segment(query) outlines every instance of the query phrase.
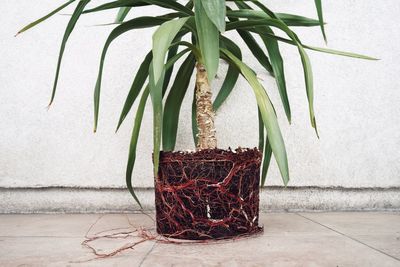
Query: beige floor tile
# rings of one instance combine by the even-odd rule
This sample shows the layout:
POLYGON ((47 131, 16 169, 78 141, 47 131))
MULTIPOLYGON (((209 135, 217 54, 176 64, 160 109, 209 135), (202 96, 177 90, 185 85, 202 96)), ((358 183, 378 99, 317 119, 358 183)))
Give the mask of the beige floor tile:
MULTIPOLYGON (((27 238, 4 238, 0 237, 0 266, 4 267, 15 266, 138 266, 144 257, 153 246, 153 242, 144 243, 132 250, 127 251, 117 256, 105 259, 94 259, 93 255, 88 249, 81 246, 82 238, 70 238, 66 237, 62 238, 33 237, 27 238)), ((108 240, 105 251, 112 246, 108 240)), ((101 248, 103 241, 96 244, 96 247, 101 248)))
POLYGON ((90 225, 94 223, 100 215, 96 214, 47 214, 37 214, 15 215, 0 215, 0 236, 46 236, 51 237, 55 236, 68 237, 83 237, 90 225))
POLYGON ((288 213, 261 213, 260 216, 260 220, 259 224, 264 226, 264 235, 277 235, 279 236, 291 234, 299 234, 303 235, 308 234, 314 235, 316 234, 331 235, 335 233, 326 228, 312 222, 296 214, 288 213))
POLYGON ((195 245, 180 245, 158 244, 144 261, 143 266, 254 266, 399 266, 400 262, 365 246, 339 235, 333 236, 316 234, 313 236, 307 234, 302 236, 297 234, 293 235, 289 234, 284 236, 264 236, 231 242, 217 244, 195 245))
POLYGON ((301 215, 335 230, 349 237, 357 240, 365 244, 390 255, 399 259, 400 259, 400 213, 390 212, 336 212, 332 213, 302 213, 301 215))
POLYGON ((400 212, 330 212, 328 213, 299 213, 302 215, 326 226, 347 234, 386 234, 400 233, 400 212))
MULTIPOLYGON (((304 213, 300 214, 280 213, 261 214, 260 223, 264 225, 265 232, 257 237, 207 244, 189 244, 181 245, 156 243, 152 241, 147 241, 112 258, 101 259, 80 263, 76 262, 95 258, 89 250, 80 245, 89 229, 89 236, 132 231, 141 227, 150 230, 154 233, 154 214, 117 214, 95 215, 0 215, 0 266, 138 266, 144 258, 144 266, 260 266, 400 266, 400 261, 394 258, 399 256, 399 213, 304 213), (343 234, 330 230, 323 225, 339 231, 343 234), (388 256, 384 252, 393 256, 388 256)), ((110 239, 103 238, 92 243, 100 252, 111 252, 126 244, 138 241, 137 236, 128 238, 110 239)))
MULTIPOLYGON (((396 234, 379 234, 361 235, 357 235, 351 236, 357 240, 386 253, 397 258, 398 259, 400 259, 400 234, 398 233, 396 234)), ((399 265, 400 267, 400 263, 399 261, 399 265)))

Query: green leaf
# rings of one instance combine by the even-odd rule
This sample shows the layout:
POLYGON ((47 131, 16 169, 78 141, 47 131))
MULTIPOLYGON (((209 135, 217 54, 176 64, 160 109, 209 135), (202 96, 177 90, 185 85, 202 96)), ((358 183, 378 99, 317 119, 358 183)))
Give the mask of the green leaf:
POLYGON ((202 5, 204 9, 204 10, 208 17, 221 33, 225 31, 225 25, 226 9, 226 5, 225 0, 217 0, 219 1, 211 0, 202 0, 202 5))
POLYGON ((137 72, 134 80, 131 86, 127 97, 122 110, 116 130, 117 131, 126 117, 134 103, 142 88, 148 76, 149 68, 150 64, 152 60, 152 51, 150 51, 146 56, 144 60, 140 66, 138 71, 137 72))
MULTIPOLYGON (((380 59, 376 58, 368 56, 350 52, 336 50, 332 49, 316 47, 313 46, 303 45, 304 48, 307 49, 319 52, 337 55, 354 58, 369 60, 378 60, 380 59)), ((277 39, 281 41, 283 40, 279 39, 277 39)))
POLYGON ((233 64, 235 64, 240 71, 244 78, 248 81, 252 88, 255 94, 257 103, 260 110, 263 122, 266 129, 269 137, 269 141, 280 171, 283 181, 285 185, 289 182, 289 174, 286 150, 285 147, 281 132, 280 131, 277 119, 274 109, 270 100, 265 90, 258 80, 253 70, 237 58, 230 52, 223 48, 221 50, 233 64))
POLYGON ((239 73, 235 67, 231 65, 229 65, 224 81, 213 103, 213 110, 216 112, 218 110, 228 97, 233 89, 237 81, 239 74, 239 73))
MULTIPOLYGON (((258 7, 264 12, 272 18, 277 18, 277 17, 274 12, 261 3, 262 2, 256 1, 252 1, 252 3, 258 7)), ((250 8, 249 5, 248 7, 250 8)))
MULTIPOLYGON (((338 55, 348 57, 361 59, 368 60, 378 60, 380 59, 368 56, 355 53, 337 50, 326 48, 316 47, 303 44, 301 45, 306 49, 319 52, 330 54, 338 55)), ((265 32, 261 32, 257 31, 258 34, 264 35, 282 42, 290 44, 296 46, 296 43, 291 40, 265 32)))
POLYGON ((158 17, 139 17, 134 19, 133 19, 123 23, 112 30, 105 43, 102 53, 99 66, 99 70, 94 92, 94 131, 96 131, 98 122, 99 111, 100 97, 101 85, 102 75, 105 57, 108 49, 113 40, 124 33, 131 30, 143 28, 152 27, 159 25, 169 20, 168 18, 158 17))
POLYGON ((195 8, 195 19, 196 25, 200 48, 202 56, 203 63, 206 69, 209 82, 213 80, 217 72, 219 63, 219 33, 217 28, 212 22, 207 15, 202 4, 202 0, 194 0, 195 8))
POLYGON ((189 18, 185 17, 176 20, 172 20, 164 23, 159 27, 153 35, 153 60, 150 66, 149 80, 151 97, 153 106, 153 141, 154 145, 153 152, 154 174, 155 177, 157 175, 158 171, 159 158, 162 133, 163 118, 162 109, 162 89, 166 70, 164 64, 166 54, 173 40, 183 26, 189 18))
POLYGON ((264 124, 263 122, 261 113, 259 108, 258 107, 258 112, 259 132, 259 143, 258 147, 259 149, 263 154, 262 168, 261 179, 261 186, 264 186, 266 179, 267 174, 270 163, 272 152, 271 146, 268 139, 267 135, 264 141, 264 124), (264 147, 265 144, 265 149, 264 147))
MULTIPOLYGON (((254 27, 267 25, 275 27, 281 30, 287 34, 297 46, 301 59, 305 79, 306 89, 307 96, 309 104, 309 111, 311 124, 315 131, 318 137, 318 132, 314 113, 313 98, 313 78, 311 65, 307 54, 304 48, 296 34, 288 28, 288 26, 278 19, 274 19, 269 19, 250 20, 233 22, 232 22, 227 25, 227 30, 235 29, 248 28, 254 29, 254 27)), ((259 33, 259 31, 256 32, 259 33)))
POLYGON ((201 58, 201 54, 198 48, 194 45, 186 41, 178 41, 180 42, 176 42, 171 45, 171 46, 173 45, 177 45, 184 46, 190 49, 191 51, 194 55, 197 61, 198 60, 201 58))
MULTIPOLYGON (((281 13, 277 13, 275 18, 278 18, 284 22, 287 26, 303 26, 307 27, 314 26, 320 26, 320 24, 318 20, 313 19, 301 16, 290 14, 281 13)), ((231 18, 244 18, 253 19, 272 18, 268 14, 263 11, 248 9, 239 9, 241 10, 237 10, 227 11, 227 16, 231 18)))
POLYGON ((325 42, 327 42, 326 33, 325 34, 324 23, 322 7, 322 1, 320 0, 315 0, 315 5, 316 7, 319 20, 321 31, 323 35, 325 42))
POLYGON ((259 133, 259 137, 258 148, 262 153, 264 149, 264 127, 265 129, 264 124, 262 118, 262 116, 259 108, 257 106, 258 112, 258 119, 259 133))
MULTIPOLYGON (((287 91, 285 79, 283 60, 280 51, 278 43, 275 39, 260 35, 260 36, 264 43, 267 49, 270 59, 278 89, 287 119, 291 124, 291 111, 287 91)), ((268 27, 259 27, 260 31, 265 31, 270 33, 274 32, 268 27)))
MULTIPOLYGON (((167 70, 166 70, 163 83, 162 94, 164 98, 164 96, 170 82, 171 76, 173 72, 174 65, 173 65, 167 70)), ((176 45, 172 45, 174 46, 170 46, 167 56, 167 62, 177 54, 178 48, 180 46, 176 45)), ((183 35, 187 32, 179 32, 173 41, 174 42, 181 40, 182 36, 183 35)))
POLYGON ((237 31, 241 37, 248 47, 250 51, 256 59, 270 74, 270 75, 275 76, 271 65, 270 60, 266 55, 255 39, 249 32, 242 30, 237 29, 237 31))
POLYGON ((188 17, 184 17, 186 18, 181 18, 176 20, 172 20, 164 23, 159 27, 153 35, 153 71, 154 71, 153 75, 155 84, 157 84, 161 76, 164 66, 165 57, 168 49, 175 37, 188 19, 188 17))
MULTIPOLYGON (((137 73, 134 81, 131 87, 126 100, 122 111, 120 117, 118 125, 116 131, 117 131, 129 112, 133 105, 135 100, 141 89, 149 73, 149 65, 152 59, 152 51, 149 51, 148 57, 150 53, 151 57, 150 58, 146 57, 145 60, 140 67, 137 73)), ((190 51, 190 49, 185 49, 180 52, 168 60, 165 67, 166 71, 172 68, 176 61, 180 58, 186 53, 190 51)))
MULTIPOLYGON (((274 75, 270 61, 262 49, 258 44, 257 40, 252 36, 250 32, 243 30, 238 29, 237 31, 240 36, 246 44, 256 60, 268 71, 271 76, 275 76, 274 75)), ((239 2, 235 3, 239 8, 250 8, 247 4, 243 3, 237 3, 239 2)), ((232 21, 239 21, 237 18, 231 17, 229 15, 229 20, 232 21)), ((230 10, 232 9, 227 9, 230 10)))
POLYGON ((115 23, 122 23, 128 14, 131 9, 131 7, 121 7, 118 12, 116 19, 115 18, 115 23))
POLYGON ((292 14, 280 13, 278 13, 274 14, 288 26, 298 26, 307 27, 320 26, 320 24, 318 20, 302 16, 292 14))
POLYGON ((76 0, 70 0, 65 3, 52 11, 48 14, 38 19, 27 25, 20 30, 18 32, 15 36, 16 36, 21 33, 26 31, 31 28, 44 21, 60 11, 76 0))
POLYGON ((266 178, 270 164, 272 154, 272 150, 271 145, 267 136, 265 143, 265 147, 264 149, 262 166, 261 181, 261 186, 264 186, 266 181, 266 178))
POLYGON ((165 70, 168 71, 176 62, 178 60, 185 54, 190 51, 191 51, 191 50, 187 48, 188 49, 185 49, 181 51, 171 58, 169 59, 165 65, 165 70))
POLYGON ((123 8, 140 7, 143 6, 147 6, 151 5, 147 3, 140 0, 125 0, 124 2, 118 1, 109 2, 95 7, 93 8, 87 9, 82 13, 84 14, 102 11, 110 9, 118 8, 122 9, 123 8))
POLYGON ((166 101, 164 110, 163 127, 162 135, 163 145, 163 151, 173 151, 175 147, 177 131, 178 127, 179 115, 182 102, 188 88, 194 68, 195 64, 195 57, 191 53, 182 64, 176 75, 175 80, 170 90, 166 101))
POLYGON ((56 91, 58 80, 63 54, 69 37, 73 30, 86 5, 91 1, 89 0, 83 0, 79 1, 71 17, 65 30, 60 49, 59 54, 56 70, 52 93, 50 101, 49 106, 51 105, 54 99, 56 91))
POLYGON ((153 65, 154 61, 154 54, 153 56, 153 61, 150 65, 149 72, 149 80, 150 94, 152 102, 153 110, 153 155, 154 173, 154 177, 156 177, 158 172, 159 161, 161 140, 162 134, 163 107, 162 102, 162 86, 164 78, 165 72, 163 68, 157 83, 154 74, 154 69, 153 65))
MULTIPOLYGON (((261 34, 260 37, 264 43, 267 50, 270 58, 274 76, 285 112, 287 118, 290 124, 291 122, 291 111, 287 93, 285 78, 283 60, 280 51, 279 47, 278 42, 274 39, 269 38, 261 34)), ((256 11, 251 9, 251 7, 244 3, 238 3, 236 4, 239 8, 243 8, 238 11, 244 14, 242 15, 251 18, 274 18, 279 20, 273 12, 262 5, 260 6, 263 11, 256 11)), ((260 26, 258 31, 273 33, 273 31, 268 26, 262 27, 260 26)))
MULTIPOLYGON (((223 83, 213 103, 213 108, 216 112, 225 101, 230 94, 234 87, 237 81, 239 74, 239 72, 235 66, 231 64, 230 63, 223 83)), ((227 49, 232 52, 235 56, 241 60, 242 58, 242 54, 240 48, 231 40, 223 36, 222 41, 222 45, 227 49)))
POLYGON ((86 10, 84 13, 89 13, 101 11, 115 8, 128 7, 146 6, 150 5, 154 5, 169 9, 175 10, 182 13, 182 14, 190 16, 193 15, 193 11, 179 3, 175 1, 155 0, 117 0, 119 1, 115 1, 108 3, 103 4, 91 9, 86 10))
POLYGON ((126 172, 126 182, 128 190, 139 205, 142 209, 142 206, 140 202, 133 189, 132 182, 132 175, 135 162, 136 158, 136 151, 138 140, 140 130, 146 103, 149 93, 149 88, 147 85, 141 97, 137 111, 136 115, 130 143, 128 160, 126 172))
MULTIPOLYGON (((131 180, 132 180, 132 173, 136 157, 136 150, 140 128, 142 120, 146 102, 150 91, 150 86, 148 85, 145 89, 140 100, 137 112, 135 119, 134 129, 133 129, 130 147, 129 154, 127 169, 126 174, 126 180, 127 186, 130 192, 139 205, 141 206, 139 201, 134 192, 131 180)), ((169 60, 166 65, 166 69, 168 69, 184 54, 190 50, 188 49, 182 51, 169 60)), ((155 114, 159 114, 161 106, 161 113, 162 111, 162 105, 157 107, 153 105, 153 112, 155 109, 155 114)), ((156 86, 156 97, 160 98, 161 85, 156 86)), ((154 140, 157 135, 158 131, 155 126, 154 131, 154 140)), ((159 150, 155 149, 154 156, 159 154, 159 150)), ((156 163, 158 167, 158 163, 159 157, 153 157, 157 160, 156 163)), ((154 80, 150 76, 150 82, 154 80)), ((154 120, 154 125, 158 124, 154 120)), ((149 68, 151 69, 151 64, 149 68)), ((153 84, 153 88, 155 87, 153 84)), ((159 149, 159 142, 158 147, 159 149)))

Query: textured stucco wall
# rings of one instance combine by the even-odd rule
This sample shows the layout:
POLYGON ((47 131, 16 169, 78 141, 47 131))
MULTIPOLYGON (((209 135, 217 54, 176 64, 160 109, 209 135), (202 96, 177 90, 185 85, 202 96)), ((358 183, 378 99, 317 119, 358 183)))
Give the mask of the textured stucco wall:
MULTIPOLYGON (((63 2, 50 0, 33 1, 21 0, 17 1, 3 0, 0 5, 2 11, 0 33, 0 114, 1 118, 0 145, 0 187, 44 187, 48 186, 123 187, 128 145, 135 112, 130 114, 117 135, 113 132, 131 81, 145 53, 150 49, 152 30, 137 30, 126 34, 115 41, 109 49, 104 70, 99 128, 96 134, 92 133, 93 117, 92 97, 102 45, 113 26, 92 26, 113 21, 115 12, 84 16, 73 33, 66 49, 55 103, 48 112, 45 108, 49 99, 59 46, 68 17, 60 15, 16 38, 13 37, 19 28, 63 2)), ((245 48, 244 60, 256 68, 276 107, 288 152, 292 186, 338 187, 363 188, 376 187, 383 188, 400 186, 400 78, 400 30, 400 1, 392 0, 379 4, 371 0, 324 1, 329 47, 368 54, 383 59, 375 62, 345 58, 310 52, 315 78, 315 108, 321 138, 318 140, 309 124, 307 102, 300 60, 294 47, 284 44, 280 47, 284 55, 288 90, 293 112, 292 125, 288 125, 274 84, 245 48)), ((216 122, 220 147, 257 146, 257 132, 256 105, 253 93, 242 78, 224 107, 220 109, 216 122)), ((151 159, 152 133, 151 110, 147 108, 141 134, 137 161, 134 173, 134 184, 138 187, 152 187, 151 159)), ((182 107, 178 135, 177 149, 193 149, 190 124, 190 108, 192 95, 187 94, 182 107)), ((269 1, 272 10, 283 12, 291 12, 316 18, 313 0, 300 0, 279 1, 269 1)), ((320 46, 324 45, 318 28, 298 28, 297 32, 304 43, 320 46)), ((274 160, 266 183, 270 185, 282 185, 274 160)), ((221 82, 227 65, 221 64, 219 78, 212 84, 216 92, 221 82)), ((143 8, 135 15, 142 15, 163 10, 143 8)), ((243 44, 235 34, 235 38, 238 44, 243 44)), ((70 14, 72 7, 62 13, 70 14)))

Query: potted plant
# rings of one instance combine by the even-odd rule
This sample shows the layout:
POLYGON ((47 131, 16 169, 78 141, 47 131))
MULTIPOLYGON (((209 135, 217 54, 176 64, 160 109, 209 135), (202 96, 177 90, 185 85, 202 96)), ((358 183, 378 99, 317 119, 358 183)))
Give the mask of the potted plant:
POLYGON ((279 127, 275 111, 266 91, 258 79, 254 70, 242 61, 242 48, 223 33, 235 30, 256 59, 275 80, 287 119, 291 122, 291 111, 286 88, 284 66, 279 47, 280 41, 297 47, 302 63, 311 124, 318 135, 313 105, 313 78, 311 66, 306 50, 312 50, 320 52, 365 59, 374 59, 363 55, 304 45, 291 27, 319 26, 326 41, 321 0, 315 0, 318 20, 292 14, 276 13, 259 1, 207 0, 190 0, 183 3, 173 0, 119 0, 88 8, 89 0, 70 0, 47 15, 28 25, 18 33, 25 31, 55 14, 74 2, 76 6, 67 25, 61 45, 50 105, 54 100, 62 58, 67 41, 81 15, 112 9, 119 9, 115 27, 107 39, 101 56, 98 76, 94 91, 94 132, 97 128, 103 67, 107 51, 113 40, 128 31, 140 28, 158 27, 153 35, 152 50, 146 54, 130 88, 117 127, 117 131, 135 102, 139 101, 130 142, 126 178, 127 187, 135 200, 140 203, 133 189, 131 178, 136 156, 136 148, 145 106, 150 98, 153 109, 153 153, 157 231, 164 236, 187 239, 223 238, 259 232, 258 220, 259 206, 259 186, 264 184, 271 157, 275 158, 285 186, 289 180, 288 160, 284 143, 279 127), (214 124, 215 113, 233 89, 240 74, 245 78, 254 92, 258 106, 259 138, 259 148, 239 148, 233 151, 217 148, 217 134, 214 124), (192 125, 196 151, 174 151, 180 108, 194 70, 196 79, 192 109, 192 125), (129 9, 155 5, 169 11, 162 16, 141 16, 125 21, 129 9), (226 61, 229 65, 224 81, 214 101, 211 95, 211 84, 217 72, 220 60, 226 61), (185 56, 170 87, 169 87, 174 65, 185 56), (276 28, 286 33, 287 39, 275 34, 276 28))

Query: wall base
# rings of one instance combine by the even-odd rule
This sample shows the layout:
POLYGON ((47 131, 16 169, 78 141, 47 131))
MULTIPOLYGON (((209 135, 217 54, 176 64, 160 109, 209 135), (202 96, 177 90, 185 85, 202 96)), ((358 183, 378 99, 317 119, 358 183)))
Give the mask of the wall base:
MULTIPOLYGON (((127 190, 123 188, 87 188, 65 187, 46 187, 44 188, 0 188, 0 213, 115 213, 139 211, 139 207, 134 201, 127 190)), ((332 188, 310 187, 268 187, 261 190, 260 195, 260 211, 385 211, 400 210, 400 188, 332 188)), ((137 188, 136 192, 145 210, 154 210, 154 188, 137 188)))

